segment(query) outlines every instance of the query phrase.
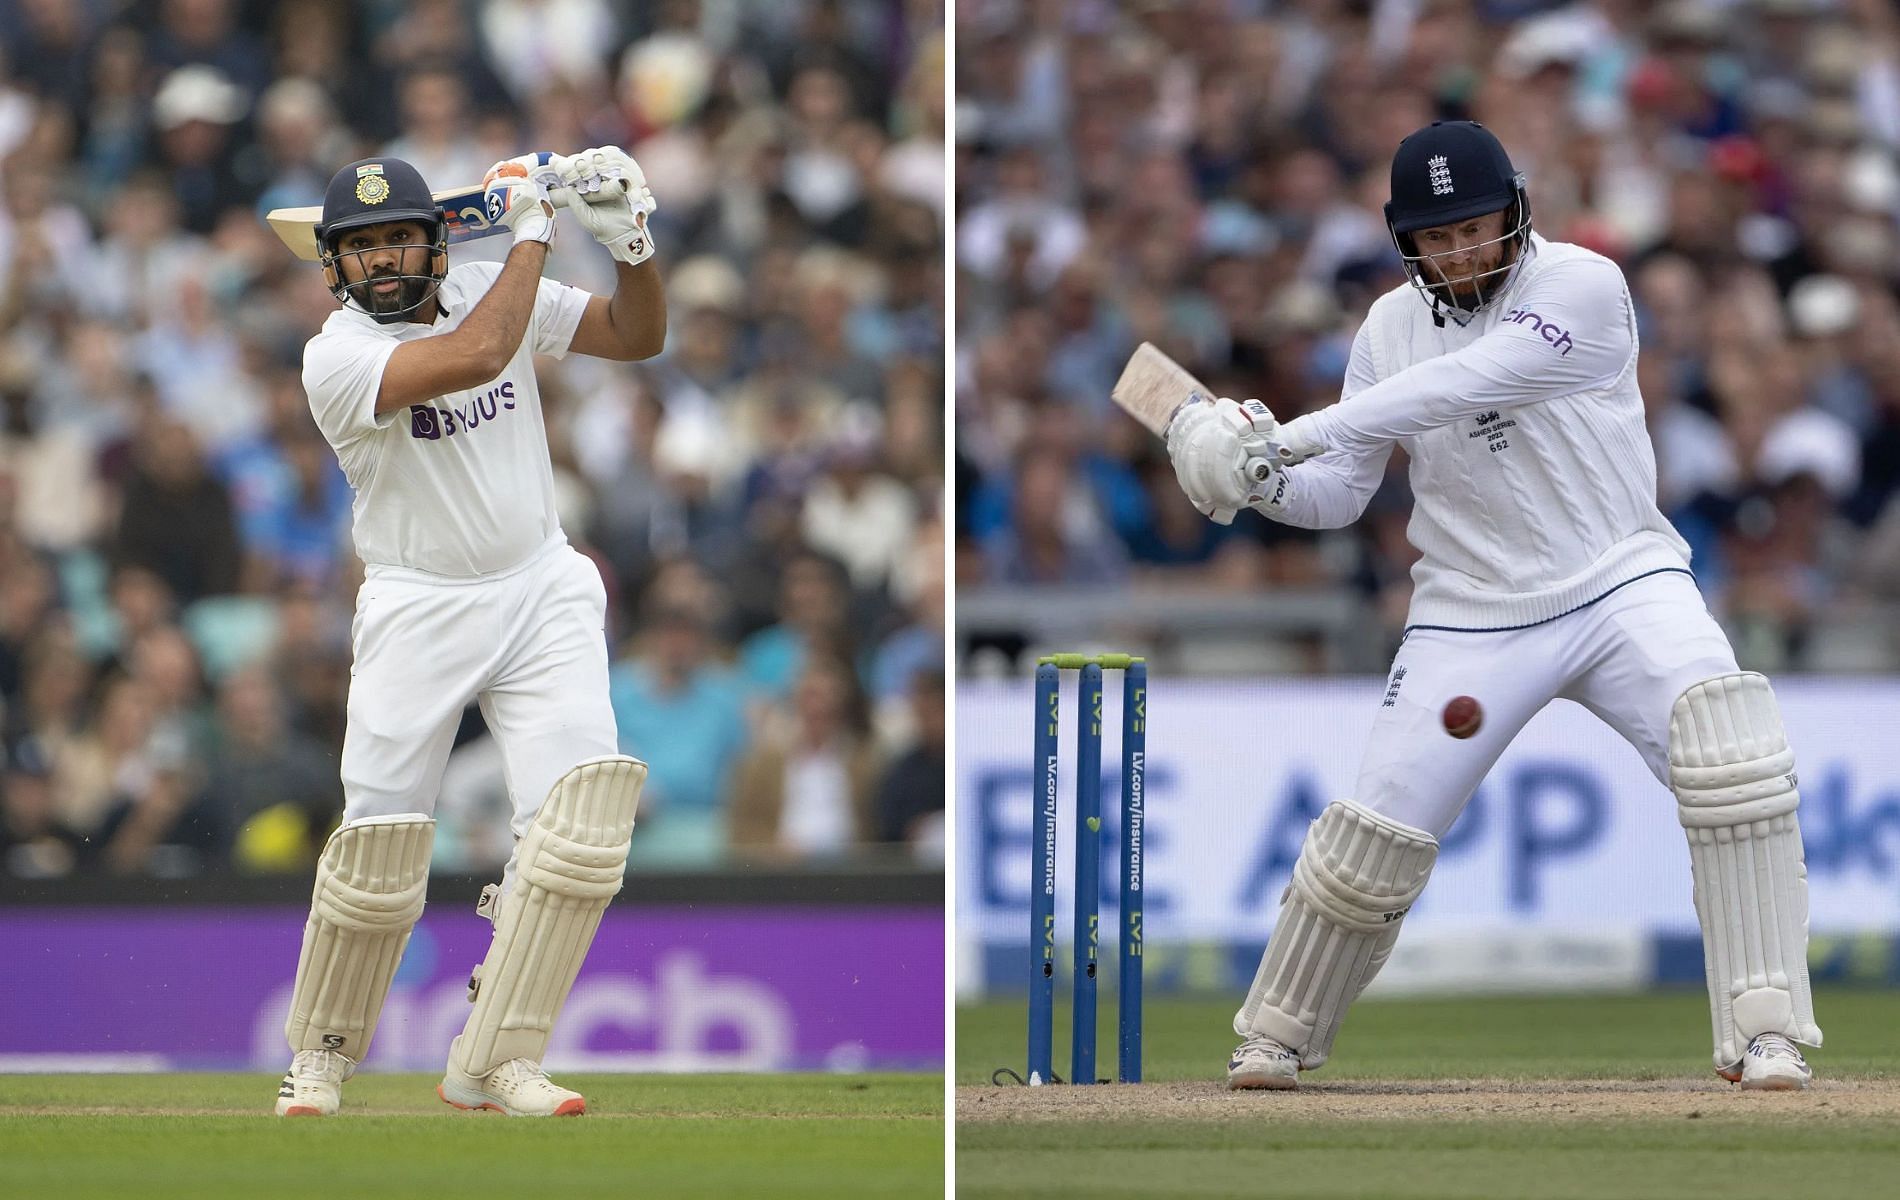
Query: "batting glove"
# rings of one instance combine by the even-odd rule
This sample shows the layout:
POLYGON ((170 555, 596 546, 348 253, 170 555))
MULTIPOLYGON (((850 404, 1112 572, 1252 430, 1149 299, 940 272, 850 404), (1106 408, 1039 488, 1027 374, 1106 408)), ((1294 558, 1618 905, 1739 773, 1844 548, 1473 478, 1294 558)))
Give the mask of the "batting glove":
POLYGON ((559 176, 535 154, 499 161, 488 169, 483 181, 485 211, 490 222, 507 226, 514 233, 514 244, 531 241, 549 244, 554 232, 554 207, 549 196, 549 187, 559 183, 559 176))
POLYGON ((1237 510, 1271 495, 1273 477, 1299 458, 1278 438, 1278 426, 1267 407, 1257 399, 1241 403, 1224 397, 1211 404, 1194 404, 1177 414, 1167 429, 1167 447, 1181 487, 1199 511, 1221 525, 1232 523, 1237 510))
POLYGON ((603 147, 583 151, 563 161, 562 181, 582 203, 569 206, 576 219, 618 260, 634 266, 650 257, 654 248, 647 220, 657 206, 640 166, 618 147, 603 147))

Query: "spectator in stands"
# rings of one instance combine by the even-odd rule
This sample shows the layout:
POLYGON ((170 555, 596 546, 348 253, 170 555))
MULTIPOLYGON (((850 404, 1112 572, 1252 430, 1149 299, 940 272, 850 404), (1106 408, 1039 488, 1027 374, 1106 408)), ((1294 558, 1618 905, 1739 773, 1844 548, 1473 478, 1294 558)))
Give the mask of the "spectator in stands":
POLYGON ((256 153, 244 166, 261 184, 257 208, 267 212, 276 208, 320 204, 328 178, 322 167, 344 152, 345 133, 337 124, 333 105, 321 86, 309 79, 292 77, 273 82, 258 104, 259 139, 256 153))
POLYGON ((154 737, 196 760, 207 750, 212 739, 211 716, 206 710, 203 674, 198 654, 190 639, 177 626, 161 625, 141 633, 131 644, 124 666, 131 678, 144 685, 151 703, 154 737))
POLYGON ((840 858, 854 845, 873 840, 877 834, 872 800, 879 767, 877 750, 868 736, 868 717, 855 670, 847 660, 829 654, 806 658, 787 703, 773 709, 761 734, 735 771, 731 801, 729 839, 733 848, 746 856, 764 859, 819 860, 840 858))
POLYGON ((250 98, 262 92, 270 73, 270 58, 256 34, 243 26, 234 0, 165 0, 158 8, 158 20, 150 35, 148 57, 154 66, 162 70, 196 64, 211 66, 242 85, 250 98))
POLYGON ((49 620, 58 598, 57 585, 51 565, 19 547, 14 553, 0 557, 0 712, 19 699, 25 678, 27 650, 39 628, 49 620))
POLYGON ((907 621, 889 634, 878 645, 870 670, 871 695, 880 708, 893 701, 907 700, 913 689, 913 681, 918 672, 933 670, 941 674, 945 639, 944 534, 941 519, 933 518, 919 526, 918 535, 894 582, 893 591, 904 606, 907 621))
POLYGON ((333 579, 348 548, 337 536, 337 529, 347 527, 353 494, 327 445, 301 428, 276 444, 279 457, 274 486, 249 516, 244 528, 247 552, 256 557, 270 580, 292 580, 319 586, 333 579))
POLYGON ((305 871, 341 813, 342 801, 334 758, 313 738, 287 725, 278 688, 265 668, 254 666, 234 671, 219 689, 214 742, 207 759, 205 800, 220 827, 232 831, 231 857, 235 865, 248 871, 305 871))
POLYGON ((1025 453, 1015 476, 1010 524, 993 538, 989 548, 989 578, 999 583, 1065 585, 1109 583, 1120 579, 1125 571, 1125 552, 1109 532, 1102 527, 1092 505, 1073 503, 1073 473, 1069 464, 1055 454, 1025 453))
POLYGON ((444 62, 432 61, 415 66, 399 85, 402 134, 379 151, 383 155, 400 158, 414 166, 425 180, 480 180, 494 157, 477 141, 470 118, 471 104, 465 80, 444 62))
POLYGON ((914 673, 909 690, 916 742, 891 764, 878 783, 874 804, 879 840, 907 845, 919 860, 942 862, 945 844, 944 816, 945 812, 946 745, 944 679, 941 668, 925 668, 914 673))
POLYGON ((6 734, 10 737, 33 737, 42 753, 55 759, 65 746, 77 737, 84 725, 87 691, 90 681, 89 666, 77 647, 76 639, 69 627, 56 623, 43 626, 25 646, 22 656, 22 678, 19 693, 6 695, 6 734))
POLYGON ((30 0, 17 6, 12 28, 6 30, 10 60, 17 77, 37 94, 57 99, 63 106, 78 107, 85 99, 91 43, 96 33, 93 13, 83 4, 64 3, 59 0, 30 0))
POLYGON ((167 627, 176 620, 177 606, 173 592, 155 572, 140 565, 126 564, 115 568, 110 579, 110 630, 101 636, 97 649, 101 658, 126 656, 140 638, 150 632, 167 627))
MULTIPOLYGON (((103 192, 117 189, 138 166, 145 152, 149 131, 146 97, 142 85, 145 66, 142 41, 134 30, 115 26, 99 35, 90 65, 73 80, 85 80, 90 86, 90 97, 73 107, 83 132, 78 154, 85 176, 103 192)), ((55 1, 49 7, 78 11, 80 6, 62 4, 55 1)))
POLYGON ((172 71, 158 91, 152 109, 161 166, 169 179, 187 230, 201 234, 211 233, 225 209, 248 206, 255 193, 237 174, 232 130, 249 112, 249 103, 242 88, 213 67, 192 64, 172 71))
POLYGON ((813 656, 822 653, 837 655, 849 664, 855 641, 849 628, 848 593, 844 569, 836 560, 809 550, 792 556, 781 571, 777 623, 750 635, 740 646, 739 671, 744 684, 753 691, 775 699, 787 696, 813 656))
POLYGON ((114 549, 114 558, 120 566, 144 568, 162 581, 179 603, 188 604, 202 596, 231 594, 237 590, 241 563, 241 550, 229 495, 222 484, 206 473, 199 448, 189 429, 181 422, 160 417, 150 430, 141 458, 125 488, 114 549))
POLYGON ((104 681, 95 710, 85 726, 56 750, 55 777, 59 820, 90 839, 101 842, 107 820, 121 804, 138 801, 149 788, 155 773, 151 760, 156 716, 149 686, 121 674, 104 681))
POLYGON ((671 603, 646 614, 632 654, 616 663, 611 671, 611 694, 622 752, 646 761, 649 771, 643 796, 638 853, 644 860, 699 863, 714 862, 723 850, 726 819, 724 808, 732 768, 748 737, 743 690, 731 670, 713 659, 705 613, 671 603))
POLYGON ((848 568, 853 586, 863 589, 884 588, 915 537, 915 500, 907 487, 879 470, 882 419, 867 407, 854 406, 845 416, 842 430, 826 451, 824 469, 806 493, 801 526, 804 538, 813 548, 841 561, 848 568))
POLYGON ((0 874, 22 879, 41 879, 65 876, 81 865, 88 849, 85 837, 62 821, 56 809, 52 760, 44 747, 33 737, 24 735, 0 746, 0 874))

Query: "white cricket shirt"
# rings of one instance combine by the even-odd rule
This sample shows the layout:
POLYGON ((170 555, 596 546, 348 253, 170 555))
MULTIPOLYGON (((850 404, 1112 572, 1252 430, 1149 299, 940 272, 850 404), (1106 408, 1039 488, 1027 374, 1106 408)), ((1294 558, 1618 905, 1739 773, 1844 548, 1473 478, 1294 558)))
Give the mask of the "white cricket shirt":
POLYGON ((348 307, 335 311, 305 349, 303 382, 316 423, 336 453, 353 491, 353 537, 357 553, 367 565, 400 567, 448 577, 468 578, 506 571, 560 535, 544 419, 531 357, 536 354, 564 356, 590 295, 552 280, 541 279, 527 334, 500 375, 474 388, 376 416, 375 404, 384 367, 398 343, 445 334, 457 328, 501 273, 502 264, 479 262, 452 266, 438 292, 444 312, 433 325, 410 322, 382 324, 348 307))
POLYGON ((1657 508, 1657 473, 1637 381, 1638 342, 1633 305, 1621 271, 1611 260, 1581 247, 1534 237, 1526 260, 1497 303, 1462 327, 1449 320, 1440 328, 1412 285, 1398 287, 1375 301, 1356 336, 1340 403, 1288 423, 1317 438, 1327 452, 1285 471, 1286 492, 1260 510, 1286 523, 1313 528, 1341 527, 1357 519, 1379 483, 1393 444, 1406 447, 1415 502, 1407 537, 1420 552, 1408 625, 1472 629, 1514 628, 1560 616, 1643 574, 1688 568, 1690 549, 1657 508))

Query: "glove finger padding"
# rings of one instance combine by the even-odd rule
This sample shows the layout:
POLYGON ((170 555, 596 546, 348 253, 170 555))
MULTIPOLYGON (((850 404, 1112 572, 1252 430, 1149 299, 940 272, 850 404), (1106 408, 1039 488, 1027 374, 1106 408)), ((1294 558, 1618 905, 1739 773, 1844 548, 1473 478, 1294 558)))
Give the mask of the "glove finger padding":
POLYGON ((590 203, 602 203, 625 196, 635 211, 651 212, 655 206, 644 173, 635 160, 622 149, 610 146, 585 150, 564 160, 561 174, 563 185, 573 190, 578 197, 590 203))
POLYGON ((642 170, 630 156, 614 146, 586 150, 563 161, 561 177, 583 203, 571 207, 577 221, 618 260, 634 266, 650 257, 654 248, 646 218, 657 207, 642 170))
POLYGON ((1222 399, 1209 406, 1195 405, 1179 413, 1168 429, 1167 445, 1182 490, 1202 513, 1222 524, 1230 523, 1236 511, 1249 504, 1272 471, 1254 471, 1255 457, 1249 453, 1242 436, 1253 428, 1234 400, 1222 399))

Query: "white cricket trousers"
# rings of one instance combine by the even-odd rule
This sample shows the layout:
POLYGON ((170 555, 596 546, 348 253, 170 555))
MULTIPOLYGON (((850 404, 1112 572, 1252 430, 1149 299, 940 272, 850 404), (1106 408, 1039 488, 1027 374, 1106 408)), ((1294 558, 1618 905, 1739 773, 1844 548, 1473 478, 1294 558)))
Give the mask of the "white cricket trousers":
POLYGON ((1668 749, 1670 715, 1676 699, 1694 683, 1738 670, 1731 646, 1688 573, 1671 571, 1639 577, 1585 607, 1539 625, 1503 631, 1453 631, 1416 627, 1401 642, 1368 740, 1353 798, 1375 811, 1442 838, 1487 772, 1524 725, 1553 699, 1570 699, 1590 710, 1635 747, 1660 783, 1669 784, 1668 749), (1446 703, 1460 694, 1477 698, 1484 712, 1480 731, 1466 740, 1447 735, 1440 716, 1446 703))
MULTIPOLYGON (((502 574, 458 581, 402 568, 370 566, 360 591, 352 630, 353 662, 341 769, 346 821, 413 812, 432 815, 453 738, 467 703, 476 699, 501 752, 515 838, 524 837, 556 779, 583 759, 619 753, 609 697, 604 586, 595 564, 561 540, 552 541, 524 563, 502 574)), ((513 881, 512 858, 504 879, 513 881)))

